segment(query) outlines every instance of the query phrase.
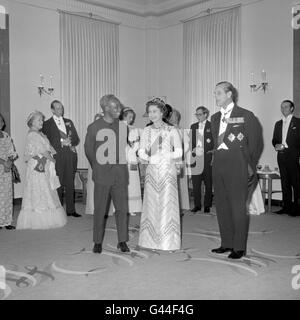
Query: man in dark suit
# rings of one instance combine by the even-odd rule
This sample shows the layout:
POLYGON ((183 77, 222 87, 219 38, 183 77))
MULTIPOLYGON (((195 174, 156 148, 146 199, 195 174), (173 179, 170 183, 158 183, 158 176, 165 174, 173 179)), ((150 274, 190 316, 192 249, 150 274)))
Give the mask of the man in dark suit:
POLYGON ((100 100, 100 105, 103 111, 103 117, 95 121, 88 126, 84 145, 86 154, 92 169, 92 178, 94 182, 94 227, 93 238, 94 244, 93 253, 102 253, 102 244, 104 236, 105 226, 105 217, 109 208, 112 197, 115 209, 115 216, 118 235, 118 243, 117 248, 124 252, 130 251, 126 243, 128 239, 128 170, 125 153, 127 138, 127 127, 123 122, 118 120, 121 109, 121 104, 118 98, 111 94, 103 96, 100 100))
POLYGON ((55 99, 51 104, 51 109, 53 116, 44 122, 42 131, 47 137, 57 153, 54 156, 56 163, 55 165, 57 174, 59 178, 61 186, 57 191, 61 202, 63 205, 63 195, 65 190, 66 206, 66 211, 68 216, 79 217, 82 215, 76 213, 74 199, 74 183, 75 173, 77 169, 77 161, 78 161, 76 149, 75 147, 79 144, 79 138, 75 127, 72 121, 63 117, 64 113, 64 108, 61 102, 55 99))
POLYGON ((204 213, 209 213, 212 202, 212 159, 213 141, 211 129, 211 123, 207 120, 209 115, 209 111, 205 106, 201 106, 196 109, 195 115, 199 121, 191 125, 191 133, 192 137, 191 141, 192 145, 192 149, 191 174, 193 188, 194 204, 194 208, 190 211, 194 212, 201 211, 201 186, 203 181, 205 186, 204 207, 204 213))
POLYGON ((295 107, 293 102, 289 100, 284 100, 281 104, 281 111, 283 116, 282 120, 277 121, 274 128, 272 143, 277 153, 277 159, 280 172, 283 198, 283 208, 275 213, 282 214, 288 214, 291 216, 300 216, 300 167, 299 163, 300 151, 300 119, 293 116, 293 114, 295 107))
POLYGON ((227 82, 221 82, 216 85, 215 93, 216 103, 220 108, 220 111, 214 114, 211 119, 211 125, 214 142, 213 171, 214 196, 215 196, 217 215, 221 238, 221 247, 212 250, 212 252, 220 254, 230 252, 228 258, 235 259, 239 259, 245 255, 247 242, 249 223, 249 217, 247 211, 247 205, 258 182, 256 171, 256 166, 262 152, 263 148, 262 128, 258 120, 253 113, 245 109, 241 108, 236 104, 238 95, 237 91, 231 83, 227 82))

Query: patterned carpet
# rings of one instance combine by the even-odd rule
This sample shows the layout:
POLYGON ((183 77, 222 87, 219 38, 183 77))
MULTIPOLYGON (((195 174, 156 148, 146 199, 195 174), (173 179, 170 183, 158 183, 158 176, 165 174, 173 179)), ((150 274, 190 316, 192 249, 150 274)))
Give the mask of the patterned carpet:
MULTIPOLYGON (((300 218, 271 214, 251 217, 247 256, 239 261, 228 260, 226 255, 211 254, 210 250, 220 245, 216 215, 193 214, 186 212, 182 218, 182 249, 173 253, 140 249, 137 245, 138 239, 140 215, 130 217, 130 243, 131 253, 121 254, 116 248, 117 241, 114 217, 108 218, 102 255, 92 254, 92 216, 85 215, 81 218, 68 217, 68 224, 61 229, 42 231, 11 231, 4 229, 0 230, 0 263, 6 270, 6 287, 3 291, 0 278, 0 299, 14 300, 75 299, 99 299, 103 300, 144 299, 182 299, 186 300, 217 299, 300 299, 300 218)), ((77 204, 77 212, 84 213, 83 205, 77 204)))

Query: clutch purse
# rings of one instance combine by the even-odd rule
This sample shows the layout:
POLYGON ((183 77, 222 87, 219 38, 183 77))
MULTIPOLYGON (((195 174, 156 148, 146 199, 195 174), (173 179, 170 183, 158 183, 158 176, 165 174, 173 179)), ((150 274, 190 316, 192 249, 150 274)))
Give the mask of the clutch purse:
POLYGON ((12 172, 12 179, 13 183, 20 183, 21 181, 19 172, 15 164, 13 162, 11 170, 12 172))
POLYGON ((38 161, 35 167, 34 166, 34 170, 41 173, 45 172, 45 168, 46 160, 48 160, 44 157, 42 158, 38 159, 40 160, 35 159, 38 161))

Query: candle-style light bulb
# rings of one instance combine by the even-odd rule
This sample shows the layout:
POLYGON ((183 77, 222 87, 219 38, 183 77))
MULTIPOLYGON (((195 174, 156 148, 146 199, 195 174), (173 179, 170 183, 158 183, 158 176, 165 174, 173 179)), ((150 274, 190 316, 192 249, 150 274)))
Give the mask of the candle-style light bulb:
POLYGON ((252 85, 256 84, 254 82, 254 74, 252 71, 250 74, 250 84, 252 85))
POLYGON ((266 71, 264 70, 262 70, 262 83, 266 83, 267 82, 266 71))
POLYGON ((44 78, 42 74, 40 74, 40 86, 42 86, 43 88, 44 84, 44 78))

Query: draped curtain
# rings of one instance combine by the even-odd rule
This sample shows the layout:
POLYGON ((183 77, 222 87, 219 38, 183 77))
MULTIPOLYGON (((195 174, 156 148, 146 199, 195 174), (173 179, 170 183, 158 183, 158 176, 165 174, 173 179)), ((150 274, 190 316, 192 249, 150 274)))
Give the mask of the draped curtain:
POLYGON ((194 115, 196 107, 203 105, 209 109, 211 114, 219 110, 215 107, 214 91, 216 83, 226 80, 231 82, 239 89, 240 77, 240 6, 232 9, 185 22, 183 28, 184 54, 184 83, 185 105, 185 126, 188 128, 196 119, 194 115))
POLYGON ((78 16, 61 12, 60 15, 60 41, 61 53, 60 57, 61 65, 62 103, 64 104, 66 117, 71 119, 74 123, 81 141, 78 147, 78 168, 87 168, 88 164, 84 152, 84 143, 87 127, 93 120, 96 113, 99 113, 100 109, 99 100, 105 94, 111 93, 118 96, 119 92, 119 26, 116 24, 78 16))

